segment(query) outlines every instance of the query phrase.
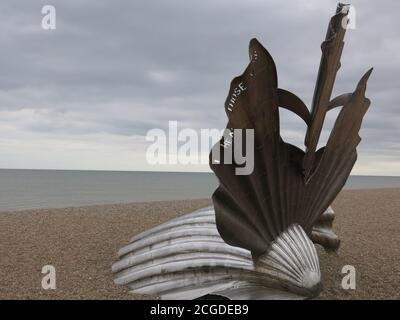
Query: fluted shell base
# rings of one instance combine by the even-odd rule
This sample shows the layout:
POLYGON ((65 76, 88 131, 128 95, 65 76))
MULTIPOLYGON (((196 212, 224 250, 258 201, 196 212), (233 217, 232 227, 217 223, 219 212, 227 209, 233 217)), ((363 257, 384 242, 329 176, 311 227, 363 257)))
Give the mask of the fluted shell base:
POLYGON ((292 292, 311 297, 317 296, 321 289, 321 277, 318 257, 314 245, 307 236, 300 225, 295 224, 290 227, 277 238, 272 244, 271 248, 267 254, 261 256, 256 263, 256 270, 276 279, 279 285, 292 292))
POLYGON ((316 296, 320 290, 320 272, 318 258, 313 244, 299 225, 293 225, 280 235, 271 246, 268 252, 255 261, 248 250, 231 246, 225 243, 217 231, 213 207, 208 207, 175 219, 144 232, 132 238, 130 243, 119 251, 119 260, 112 267, 116 284, 128 286, 132 293, 157 295, 164 299, 194 299, 209 294, 219 295, 232 299, 301 299, 316 296))

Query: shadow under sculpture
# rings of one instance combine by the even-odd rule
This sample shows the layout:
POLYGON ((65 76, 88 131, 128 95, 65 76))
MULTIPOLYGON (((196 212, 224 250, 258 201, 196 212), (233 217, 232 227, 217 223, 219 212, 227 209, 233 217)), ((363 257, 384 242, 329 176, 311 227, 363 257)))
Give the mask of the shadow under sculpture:
MULTIPOLYGON (((235 140, 234 129, 254 129, 254 170, 249 175, 235 175, 235 169, 239 166, 235 162, 228 164, 222 159, 216 162, 210 152, 210 166, 221 183, 212 196, 214 206, 202 209, 175 219, 133 237, 128 245, 119 250, 119 260, 113 266, 115 283, 128 286, 135 294, 154 294, 166 299, 194 299, 210 294, 233 299, 298 299, 314 297, 321 291, 321 277, 318 258, 313 242, 321 244, 328 250, 337 250, 340 241, 331 229, 334 215, 330 205, 344 185, 357 158, 356 148, 361 139, 358 134, 363 117, 371 103, 365 96, 366 84, 372 68, 362 77, 353 93, 344 94, 330 100, 336 74, 339 68, 345 30, 341 24, 347 13, 343 4, 339 4, 335 15, 331 18, 325 41, 321 44, 322 56, 311 110, 293 93, 278 88, 275 64, 267 50, 255 39, 251 40, 249 48, 250 62, 243 74, 232 81, 225 107, 228 118, 227 129, 232 130, 231 139, 235 140), (283 141, 280 135, 279 120, 279 106, 292 111, 304 120, 308 128, 305 140, 306 152, 283 141), (316 150, 327 110, 342 106, 325 147, 316 150), (239 85, 242 91, 232 102, 232 97, 239 85)), ((223 137, 213 148, 220 148, 221 156, 227 148, 234 148, 234 143, 226 144, 223 137)))

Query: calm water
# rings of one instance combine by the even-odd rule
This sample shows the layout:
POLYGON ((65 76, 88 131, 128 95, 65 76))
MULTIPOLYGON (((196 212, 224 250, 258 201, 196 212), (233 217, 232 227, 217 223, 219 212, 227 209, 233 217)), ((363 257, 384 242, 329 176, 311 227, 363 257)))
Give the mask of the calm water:
MULTIPOLYGON (((0 170, 0 211, 79 206, 97 204, 138 202, 168 200, 204 198, 210 197, 217 185, 217 181, 214 175, 210 173, 183 173, 139 172, 91 171, 26 170, 0 170)), ((400 177, 356 176, 351 176, 345 188, 369 188, 400 187, 400 177)))

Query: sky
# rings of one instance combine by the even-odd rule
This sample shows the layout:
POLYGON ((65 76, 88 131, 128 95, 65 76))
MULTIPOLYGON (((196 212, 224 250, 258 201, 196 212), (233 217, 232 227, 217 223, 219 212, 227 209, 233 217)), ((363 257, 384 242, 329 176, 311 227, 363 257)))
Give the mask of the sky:
MULTIPOLYGON (((254 36, 271 52, 277 66, 279 87, 294 92, 310 107, 321 54, 320 45, 324 38, 328 22, 335 10, 337 2, 325 0, 290 1, 256 0, 157 0, 136 1, 74 0, 63 1, 49 0, 2 0, 0 8, 0 168, 181 171, 210 171, 207 164, 150 165, 145 157, 150 143, 145 137, 150 129, 168 129, 168 121, 177 121, 178 129, 191 128, 197 131, 209 128, 223 129, 227 121, 223 106, 232 79, 243 72, 248 63, 248 43, 254 36), (52 4, 56 10, 56 30, 42 29, 42 6, 52 4)), ((355 29, 347 30, 341 63, 332 97, 354 90, 359 79, 371 67, 375 67, 365 94, 372 102, 360 132, 362 140, 358 148, 359 158, 352 173, 368 175, 400 175, 400 78, 400 1, 353 1, 355 16, 355 29)), ((282 136, 285 140, 304 149, 305 124, 287 112, 281 111, 282 136)), ((337 111, 330 111, 321 141, 322 146, 337 115, 337 111)))

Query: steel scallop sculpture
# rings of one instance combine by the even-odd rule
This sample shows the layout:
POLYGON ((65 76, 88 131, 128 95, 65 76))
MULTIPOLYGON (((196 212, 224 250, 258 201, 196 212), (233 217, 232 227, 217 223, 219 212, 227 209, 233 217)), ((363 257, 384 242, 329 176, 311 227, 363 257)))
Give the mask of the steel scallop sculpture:
POLYGON ((311 110, 294 94, 278 87, 276 68, 271 55, 256 39, 251 40, 249 48, 250 62, 243 74, 233 80, 225 105, 228 120, 227 129, 231 131, 229 144, 225 143, 226 136, 213 148, 220 148, 220 155, 235 145, 235 129, 254 129, 254 170, 248 175, 237 175, 235 169, 240 165, 234 162, 228 165, 223 159, 214 160, 214 152, 210 153, 210 166, 219 180, 219 186, 212 196, 213 206, 201 209, 170 221, 133 237, 129 243, 119 251, 119 259, 113 266, 115 283, 128 286, 132 293, 157 295, 165 299, 193 299, 211 295, 235 299, 303 299, 317 296, 321 289, 321 276, 319 262, 314 243, 322 244, 327 250, 337 250, 340 241, 332 230, 333 212, 330 205, 343 187, 357 158, 356 148, 360 141, 359 132, 362 120, 370 104, 365 96, 366 84, 372 68, 362 77, 354 91, 331 99, 331 95, 337 72, 339 68, 348 9, 347 5, 339 4, 335 15, 331 18, 325 40, 321 45, 322 55, 311 110), (304 151, 284 141, 280 135, 279 108, 286 108, 300 117, 307 125, 304 151), (326 114, 329 110, 342 106, 325 147, 316 150, 326 114))

